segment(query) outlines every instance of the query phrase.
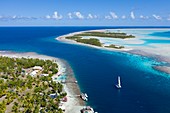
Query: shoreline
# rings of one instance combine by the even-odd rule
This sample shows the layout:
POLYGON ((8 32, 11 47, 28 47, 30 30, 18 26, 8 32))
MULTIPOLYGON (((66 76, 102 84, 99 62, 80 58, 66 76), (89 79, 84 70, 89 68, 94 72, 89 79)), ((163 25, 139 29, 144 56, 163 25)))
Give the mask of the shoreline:
POLYGON ((126 53, 134 54, 146 57, 152 58, 159 62, 165 62, 169 64, 168 66, 164 65, 152 66, 153 68, 154 69, 158 71, 165 72, 163 73, 170 74, 170 59, 166 59, 168 58, 163 56, 158 55, 160 56, 152 54, 151 54, 141 50, 131 50, 133 51, 129 51, 126 53))
MULTIPOLYGON (((77 45, 90 47, 104 50, 119 51, 127 51, 134 50, 132 48, 128 48, 118 49, 113 48, 99 47, 94 45, 86 44, 74 41, 75 40, 70 40, 65 38, 65 37, 72 36, 76 34, 83 33, 84 32, 88 32, 86 31, 81 31, 83 32, 78 32, 70 33, 67 35, 63 35, 56 38, 55 39, 62 42, 70 44, 74 44, 77 45)), ((90 30, 91 32, 94 31, 104 31, 102 30, 90 30)))
MULTIPOLYGON (((65 60, 49 56, 45 55, 41 55, 33 52, 29 52, 19 53, 11 51, 0 51, 0 56, 2 56, 12 58, 31 58, 35 59, 36 58, 44 60, 55 60, 56 64, 57 62, 58 68, 58 72, 57 74, 52 77, 58 76, 56 75, 59 73, 61 74, 65 73, 67 74, 66 78, 67 77, 66 81, 76 81, 76 77, 75 79, 73 71, 70 66, 65 60), (66 69, 64 72, 63 69, 66 69)), ((80 89, 78 85, 79 84, 73 83, 68 83, 62 84, 63 86, 64 91, 67 93, 67 97, 68 101, 63 103, 63 105, 64 105, 66 109, 65 113, 70 113, 70 111, 74 111, 74 113, 80 113, 80 110, 85 106, 85 102, 78 97, 74 98, 73 99, 73 95, 80 95, 81 93, 80 89)))
POLYGON ((67 75, 66 83, 63 84, 64 88, 65 91, 66 89, 67 93, 67 97, 70 97, 67 99, 70 99, 70 101, 68 104, 67 102, 63 105, 67 108, 69 109, 66 109, 65 113, 80 113, 80 110, 86 105, 84 101, 78 96, 79 94, 80 96, 81 92, 79 85, 76 83, 73 82, 77 80, 76 79, 74 75, 74 73, 70 65, 65 61, 63 61, 66 67, 66 71, 65 71, 67 75), (71 106, 73 107, 70 107, 71 106))
MULTIPOLYGON (((103 50, 113 51, 126 52, 131 54, 135 54, 148 57, 153 58, 157 61, 160 62, 166 62, 170 64, 170 58, 166 56, 154 54, 154 51, 153 53, 149 53, 145 47, 140 47, 142 48, 137 47, 133 46, 135 47, 128 47, 121 49, 108 48, 93 46, 95 45, 86 44, 67 39, 64 37, 72 36, 76 34, 78 34, 86 32, 92 32, 99 31, 103 32, 101 31, 112 30, 110 29, 102 29, 100 30, 90 30, 75 32, 64 35, 57 37, 56 36, 56 40, 66 43, 70 44, 74 44, 77 45, 90 47, 103 50)), ((170 74, 170 70, 169 72, 170 66, 153 66, 153 69, 169 74, 170 74)), ((165 29, 161 28, 163 29, 157 28, 159 29, 154 28, 150 29, 146 28, 148 29, 133 29, 136 30, 167 30, 169 29, 165 29)), ((136 37, 135 41, 137 41, 136 44, 139 41, 141 41, 140 37, 136 37)), ((134 30, 132 29, 120 29, 123 30, 134 30)), ((115 30, 120 30, 118 29, 112 29, 115 30)), ((127 40, 131 40, 129 39, 124 39, 127 40)))

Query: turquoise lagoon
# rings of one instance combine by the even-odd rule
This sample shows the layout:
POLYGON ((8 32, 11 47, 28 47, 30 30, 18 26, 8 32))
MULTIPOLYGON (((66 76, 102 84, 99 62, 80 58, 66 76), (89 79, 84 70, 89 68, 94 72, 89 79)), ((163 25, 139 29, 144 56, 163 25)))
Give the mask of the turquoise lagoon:
MULTIPOLYGON (((86 92, 90 98, 86 105, 91 105, 94 109, 100 113, 170 113, 170 78, 168 74, 152 69, 154 65, 162 65, 167 62, 158 62, 154 59, 128 53, 103 50, 98 49, 84 46, 70 44, 62 42, 54 39, 57 37, 66 34, 74 32, 86 30, 101 29, 116 29, 113 27, 49 27, 0 27, 0 50, 4 51, 29 52, 34 52, 64 59, 70 64, 73 70, 82 92, 86 92), (121 76, 122 84, 122 89, 118 90, 114 87, 117 81, 117 76, 121 76)), ((160 38, 160 33, 158 37, 156 32, 161 32, 161 34, 164 38, 168 38, 166 33, 166 37, 163 34, 164 31, 156 30, 151 32, 147 30, 142 31, 138 30, 135 32, 129 29, 128 31, 132 33, 139 33, 143 36, 149 36, 154 37, 151 39, 160 38)), ((153 43, 152 40, 145 40, 146 42, 153 43)), ((169 28, 165 30, 170 31, 169 28)), ((167 44, 162 42, 160 43, 167 44)))

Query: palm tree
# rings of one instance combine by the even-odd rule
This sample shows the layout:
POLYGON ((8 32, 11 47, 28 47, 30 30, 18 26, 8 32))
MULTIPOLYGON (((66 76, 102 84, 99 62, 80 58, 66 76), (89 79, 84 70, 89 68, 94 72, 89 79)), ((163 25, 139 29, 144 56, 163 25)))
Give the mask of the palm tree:
POLYGON ((1 102, 0 103, 0 113, 4 113, 6 110, 6 103, 7 102, 3 101, 1 102))

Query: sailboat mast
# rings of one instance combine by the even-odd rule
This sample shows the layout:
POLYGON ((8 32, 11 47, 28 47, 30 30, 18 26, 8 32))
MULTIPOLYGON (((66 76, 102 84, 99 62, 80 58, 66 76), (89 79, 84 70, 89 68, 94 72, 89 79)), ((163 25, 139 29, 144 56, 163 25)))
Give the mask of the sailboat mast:
POLYGON ((118 85, 121 86, 120 77, 119 75, 118 78, 118 85))

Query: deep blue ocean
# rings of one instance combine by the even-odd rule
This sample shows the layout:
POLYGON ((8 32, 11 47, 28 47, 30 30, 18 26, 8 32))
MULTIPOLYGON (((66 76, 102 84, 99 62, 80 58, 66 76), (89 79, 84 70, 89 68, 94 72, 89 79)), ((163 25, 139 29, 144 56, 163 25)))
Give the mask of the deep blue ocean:
MULTIPOLYGON (((87 104, 95 108, 94 109, 100 113, 170 113, 170 78, 168 74, 154 70, 152 66, 156 65, 160 65, 163 63, 158 62, 154 59, 132 54, 119 52, 108 51, 77 45, 68 44, 55 40, 56 37, 62 35, 78 31, 98 29, 111 28, 112 27, 0 27, 0 50, 3 51, 28 52, 36 52, 38 53, 61 58, 67 61, 71 66, 74 72, 80 86, 82 92, 86 92, 90 98, 87 104), (122 89, 117 90, 114 85, 116 84, 118 75, 121 76, 122 84, 122 89)), ((159 36, 163 35, 167 36, 167 34, 162 33, 158 33, 159 36)), ((154 35, 157 36, 156 32, 154 35)))

